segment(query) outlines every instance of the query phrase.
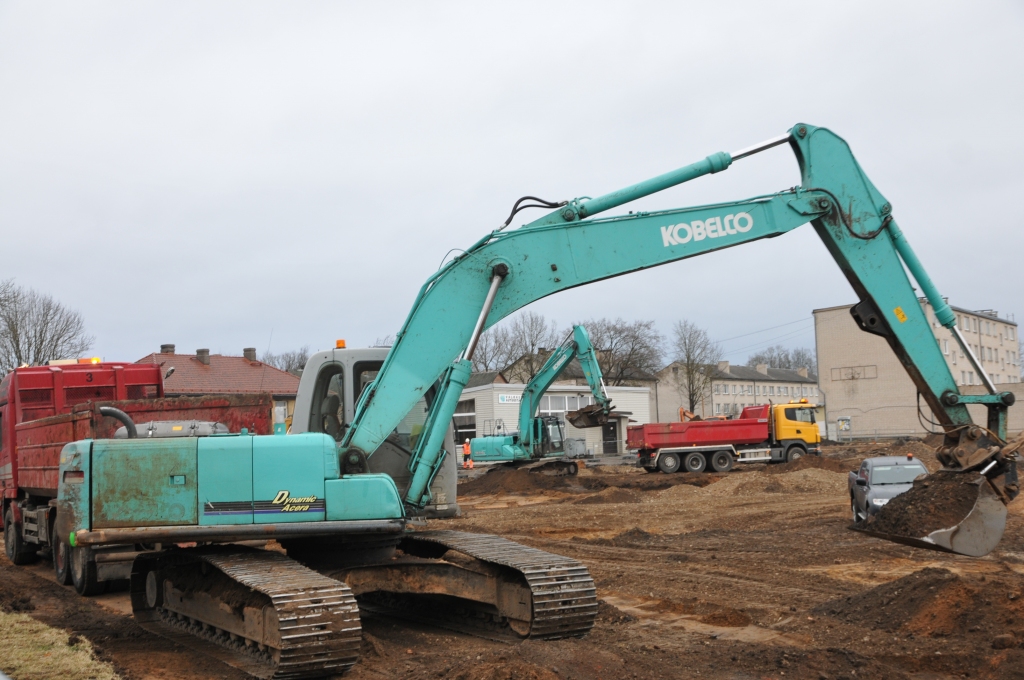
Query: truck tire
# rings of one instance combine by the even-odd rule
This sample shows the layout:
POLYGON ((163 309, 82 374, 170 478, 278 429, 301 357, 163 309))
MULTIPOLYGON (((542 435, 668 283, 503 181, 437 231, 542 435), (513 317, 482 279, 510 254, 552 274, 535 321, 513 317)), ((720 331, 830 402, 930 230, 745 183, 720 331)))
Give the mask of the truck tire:
POLYGON ((857 508, 855 497, 851 496, 851 509, 853 522, 856 523, 860 522, 863 519, 857 508))
POLYGON ((786 462, 793 462, 797 460, 803 456, 807 453, 803 447, 799 445, 793 445, 787 450, 786 457, 786 462))
POLYGON ((78 593, 83 596, 92 596, 102 594, 106 589, 106 582, 99 582, 97 576, 97 568, 93 551, 86 547, 73 547, 70 552, 70 568, 73 585, 78 593))
POLYGON ((710 455, 710 462, 712 469, 716 472, 722 473, 730 471, 733 465, 733 459, 732 455, 729 451, 724 450, 720 451, 717 451, 710 455))
POLYGON ((657 467, 664 473, 673 473, 679 471, 681 464, 679 454, 670 452, 661 454, 658 459, 657 467))
POLYGON ((702 453, 693 452, 687 454, 684 459, 683 463, 687 472, 699 473, 704 471, 706 466, 707 461, 702 453))
POLYGON ((58 584, 64 586, 71 585, 72 582, 70 564, 70 547, 66 541, 57 539, 52 549, 52 555, 55 577, 58 584))
POLYGON ((34 562, 37 556, 35 546, 26 544, 19 530, 14 521, 13 509, 9 506, 4 516, 4 539, 6 556, 14 565, 25 565, 34 562))

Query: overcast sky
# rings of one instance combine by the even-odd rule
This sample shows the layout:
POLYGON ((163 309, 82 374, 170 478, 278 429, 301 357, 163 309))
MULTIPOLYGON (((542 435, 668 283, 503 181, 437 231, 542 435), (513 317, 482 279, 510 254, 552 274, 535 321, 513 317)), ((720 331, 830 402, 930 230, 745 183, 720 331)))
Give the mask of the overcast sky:
MULTIPOLYGON (((504 220, 514 200, 527 193, 555 200, 602 194, 723 151, 733 151, 784 132, 798 121, 829 127, 845 138, 880 191, 892 202, 900 225, 943 294, 958 306, 1024 315, 1020 200, 1024 179, 1024 7, 1019 2, 697 3, 312 3, 204 2, 0 3, 0 276, 46 292, 83 313, 97 353, 108 360, 134 360, 171 342, 183 353, 207 346, 215 353, 331 347, 336 337, 363 347, 398 330, 418 289, 451 248, 466 247, 504 220)), ((852 290, 809 226, 781 237, 568 291, 530 306, 563 325, 593 316, 654 319, 664 333, 684 317, 709 329, 735 363, 768 344, 812 345, 812 309, 855 302, 852 290)), ((657 209, 737 199, 791 187, 800 179, 789 148, 782 147, 624 208, 657 209)))

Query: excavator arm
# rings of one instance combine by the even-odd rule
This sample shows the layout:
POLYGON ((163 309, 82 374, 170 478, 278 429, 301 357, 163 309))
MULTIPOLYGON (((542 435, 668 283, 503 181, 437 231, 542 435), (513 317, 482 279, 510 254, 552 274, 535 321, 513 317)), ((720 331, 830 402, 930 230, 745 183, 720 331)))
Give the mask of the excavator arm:
POLYGON ((538 412, 541 397, 558 378, 573 359, 579 361, 596 403, 591 406, 566 414, 568 418, 575 427, 596 427, 606 422, 612 406, 605 389, 597 357, 585 327, 575 324, 570 335, 548 358, 538 372, 530 381, 524 390, 520 405, 519 422, 520 442, 528 449, 534 444, 532 422, 538 412))
POLYGON ((958 469, 982 469, 1004 504, 1018 494, 1014 456, 1002 453, 1010 393, 978 395, 960 395, 908 275, 908 270, 931 304, 940 323, 951 328, 980 375, 986 375, 955 327, 956 317, 936 289, 895 222, 891 203, 876 189, 860 167, 845 141, 829 130, 799 123, 784 135, 732 154, 718 152, 699 162, 598 198, 572 200, 540 219, 513 230, 496 229, 440 269, 423 286, 376 380, 363 394, 342 446, 371 454, 431 385, 441 378, 425 432, 409 465, 414 474, 405 501, 415 507, 427 501, 425 493, 444 456, 440 443, 470 372, 472 354, 481 332, 529 303, 569 288, 765 238, 773 238, 810 222, 860 298, 852 313, 862 329, 885 337, 947 434, 940 456, 945 466, 958 469), (787 142, 798 159, 802 185, 774 194, 733 202, 602 218, 596 214, 696 178, 725 170, 732 162, 787 142), (983 403, 989 410, 988 428, 975 427, 966 404, 983 403))

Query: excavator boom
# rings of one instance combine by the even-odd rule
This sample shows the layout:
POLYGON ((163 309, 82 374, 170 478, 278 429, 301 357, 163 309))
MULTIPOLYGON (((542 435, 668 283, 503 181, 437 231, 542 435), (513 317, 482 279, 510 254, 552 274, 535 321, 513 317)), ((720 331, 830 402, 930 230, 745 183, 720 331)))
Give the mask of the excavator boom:
MULTIPOLYGON (((787 134, 733 154, 716 153, 699 162, 598 198, 572 200, 540 219, 513 230, 496 229, 447 264, 424 284, 376 380, 363 394, 342 446, 371 454, 429 387, 442 378, 431 412, 431 423, 448 424, 468 375, 473 346, 482 331, 531 302, 569 288, 765 238, 778 236, 810 222, 860 298, 852 313, 863 330, 885 337, 948 436, 939 456, 948 467, 959 470, 984 470, 988 484, 1004 504, 1018 494, 1014 459, 1001 453, 1010 394, 961 395, 924 315, 908 271, 932 304, 941 323, 953 328, 956 319, 923 268, 893 218, 892 204, 873 186, 843 139, 826 129, 798 123, 787 134), (736 160, 787 142, 798 159, 802 178, 800 187, 736 202, 608 217, 595 217, 606 210, 695 178, 725 170, 736 160), (989 411, 988 429, 975 428, 966 403, 983 403, 989 411)), ((444 456, 437 435, 422 437, 411 467, 414 476, 405 500, 413 508, 424 503, 429 482, 444 456)))

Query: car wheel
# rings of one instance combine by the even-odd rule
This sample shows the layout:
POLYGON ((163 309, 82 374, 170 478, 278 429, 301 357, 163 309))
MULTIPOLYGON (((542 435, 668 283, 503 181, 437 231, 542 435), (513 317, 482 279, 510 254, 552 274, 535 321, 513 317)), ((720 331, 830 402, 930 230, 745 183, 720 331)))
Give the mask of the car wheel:
POLYGON ((70 585, 72 582, 70 566, 70 546, 64 541, 58 539, 52 549, 52 554, 55 577, 58 584, 64 586, 70 585))
POLYGON ((711 456, 711 466, 715 472, 723 473, 730 471, 733 465, 733 458, 730 451, 715 451, 711 456))
POLYGON ((703 472, 706 466, 707 461, 702 453, 694 452, 686 455, 684 462, 685 468, 687 472, 692 472, 696 473, 703 472))
POLYGON ((680 456, 676 453, 664 453, 659 456, 657 466, 662 472, 669 473, 673 473, 679 471, 681 465, 680 456))
POLYGON ((787 462, 793 462, 797 460, 806 454, 806 450, 802 447, 798 445, 794 445, 789 448, 787 452, 786 458, 787 462))
POLYGON ((4 539, 6 556, 14 565, 24 565, 33 562, 36 558, 36 550, 31 546, 27 545, 14 521, 13 508, 8 507, 4 517, 4 539))
POLYGON ((855 498, 851 497, 851 504, 852 521, 855 523, 859 522, 861 518, 857 508, 855 498))
POLYGON ((106 582, 99 582, 97 576, 97 568, 93 552, 89 547, 73 547, 70 552, 70 568, 73 585, 78 593, 83 596, 92 596, 102 594, 106 589, 106 582))

